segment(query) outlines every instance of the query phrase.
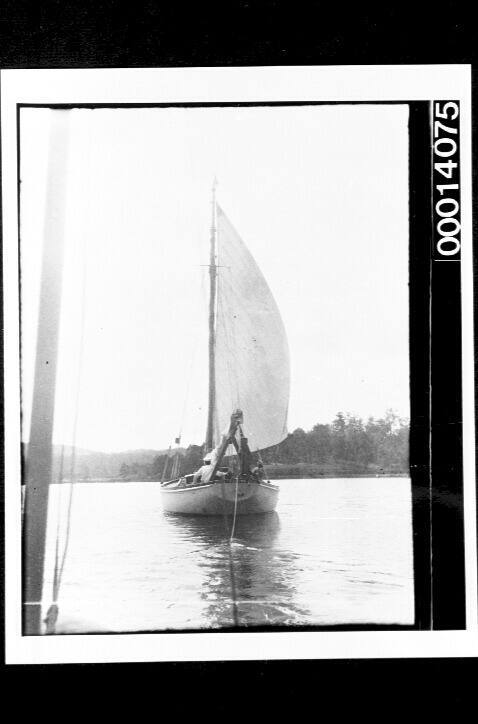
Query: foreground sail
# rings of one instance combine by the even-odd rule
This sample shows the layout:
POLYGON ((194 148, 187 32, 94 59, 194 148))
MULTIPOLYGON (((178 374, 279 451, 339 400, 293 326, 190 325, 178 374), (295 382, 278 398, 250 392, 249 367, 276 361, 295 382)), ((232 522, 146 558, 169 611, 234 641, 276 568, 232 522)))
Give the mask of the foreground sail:
POLYGON ((197 472, 162 484, 164 510, 171 512, 189 514, 245 514, 269 512, 276 508, 279 489, 266 480, 259 451, 280 443, 287 435, 287 413, 289 394, 289 355, 284 327, 274 298, 257 264, 221 208, 216 204, 214 194, 211 234, 209 340, 209 403, 204 464, 197 472), (229 460, 230 467, 224 465, 225 459, 229 460))

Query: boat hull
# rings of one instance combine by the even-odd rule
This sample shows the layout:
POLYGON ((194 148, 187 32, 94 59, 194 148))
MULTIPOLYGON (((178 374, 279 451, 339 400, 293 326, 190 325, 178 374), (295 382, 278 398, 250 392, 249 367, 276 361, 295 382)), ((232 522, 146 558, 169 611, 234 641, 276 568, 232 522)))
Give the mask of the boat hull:
POLYGON ((253 482, 225 483, 221 481, 192 487, 170 488, 166 486, 162 488, 162 498, 163 508, 165 512, 187 515, 233 515, 235 510, 237 515, 265 513, 275 510, 278 500, 279 487, 266 482, 253 482), (237 506, 236 503, 236 487, 237 489, 237 506))

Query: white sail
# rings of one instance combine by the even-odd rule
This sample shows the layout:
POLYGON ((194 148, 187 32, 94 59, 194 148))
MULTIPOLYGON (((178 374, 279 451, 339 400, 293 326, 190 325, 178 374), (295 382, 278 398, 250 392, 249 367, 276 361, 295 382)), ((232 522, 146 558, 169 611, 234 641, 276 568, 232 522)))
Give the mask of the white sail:
POLYGON ((288 347, 283 323, 273 296, 256 262, 218 204, 217 207, 217 246, 218 262, 217 305, 215 348, 216 380, 215 443, 219 443, 221 434, 228 426, 231 414, 235 408, 240 408, 244 415, 244 429, 251 450, 261 450, 281 442, 287 434, 287 416, 290 380, 288 347))

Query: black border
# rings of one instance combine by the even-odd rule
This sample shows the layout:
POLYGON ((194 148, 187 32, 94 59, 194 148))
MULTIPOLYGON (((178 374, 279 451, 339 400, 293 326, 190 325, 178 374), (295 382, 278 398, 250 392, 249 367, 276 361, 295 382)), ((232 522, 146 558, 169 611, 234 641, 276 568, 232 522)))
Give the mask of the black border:
MULTIPOLYGON (((22 0, 5 0, 0 15, 0 65, 4 68, 93 68, 162 67, 321 66, 453 63, 472 63, 476 50, 472 6, 451 1, 428 7, 404 3, 333 4, 310 0, 305 3, 233 0, 216 15, 207 4, 189 8, 175 2, 176 13, 163 8, 169 0, 149 0, 132 6, 101 0, 95 4, 45 1, 41 7, 22 0)), ((123 717, 126 709, 150 715, 150 708, 173 702, 175 714, 193 712, 197 716, 197 702, 208 698, 208 711, 225 715, 233 709, 268 713, 289 711, 294 717, 310 703, 313 711, 350 712, 390 711, 390 703, 409 717, 411 711, 426 715, 468 713, 468 704, 475 705, 474 686, 467 686, 469 673, 475 674, 474 658, 406 658, 402 658, 354 659, 176 663, 105 663, 21 665, 3 667, 8 690, 27 684, 34 716, 38 713, 38 704, 55 681, 58 691, 68 691, 73 677, 77 687, 87 687, 108 716, 119 701, 123 717), (158 699, 159 687, 171 695, 158 699), (230 693, 239 681, 238 695, 230 693), (213 681, 214 696, 208 696, 213 681)), ((475 144, 472 149, 474 190, 477 186, 478 156, 475 144)), ((477 72, 472 70, 473 113, 476 107, 477 72)), ((478 340, 478 301, 474 300, 475 336, 478 340)), ((478 290, 478 267, 474 265, 474 288, 478 290)), ((478 228, 477 218, 473 215, 473 232, 478 228)), ((477 127, 473 116, 473 136, 477 127)))
MULTIPOLYGON (((17 149, 18 227, 20 231, 20 108, 70 109, 74 108, 103 109, 230 107, 262 107, 340 105, 407 105, 409 110, 409 301, 411 426, 410 431, 410 475, 412 483, 413 548, 415 623, 409 626, 372 624, 323 626, 282 626, 168 630, 126 631, 119 634, 164 633, 249 633, 331 631, 384 631, 465 629, 464 541, 461 443, 461 376, 457 381, 457 386, 448 385, 449 394, 440 408, 443 398, 436 393, 432 402, 439 407, 437 414, 431 412, 430 375, 435 373, 434 355, 447 350, 447 361, 461 370, 461 334, 455 335, 452 343, 441 334, 443 309, 431 311, 431 163, 430 100, 416 101, 399 100, 387 101, 300 101, 151 103, 17 103, 17 149), (442 418, 451 400, 455 423, 453 443, 455 458, 450 462, 443 440, 436 445, 434 455, 430 456, 429 431, 443 425, 442 418), (440 491, 434 489, 435 466, 442 468, 447 465, 448 478, 440 477, 440 491), (437 343, 428 344, 432 330, 437 343), (456 474, 450 485, 449 476, 452 468, 456 474), (450 495, 455 497, 450 505, 450 495), (454 586, 450 596, 449 586, 454 586), (450 537, 455 544, 450 546, 450 537)), ((446 307, 454 329, 461 330, 459 277, 461 265, 453 264, 458 273, 458 284, 453 287, 455 294, 446 307)), ((449 267, 442 265, 444 279, 434 279, 433 300, 448 286, 449 267)), ((60 635, 118 635, 118 631, 60 635)), ((435 383, 443 380, 439 373, 435 383)))
POLYGON ((431 249, 431 156, 429 128, 429 103, 410 103, 409 130, 409 294, 410 372, 410 467, 412 482, 412 509, 413 521, 415 597, 415 621, 418 629, 430 630, 432 619, 431 519, 431 483, 429 445, 430 425, 430 394, 429 379, 431 358, 429 340, 430 332, 429 305, 430 301, 429 264, 431 249))

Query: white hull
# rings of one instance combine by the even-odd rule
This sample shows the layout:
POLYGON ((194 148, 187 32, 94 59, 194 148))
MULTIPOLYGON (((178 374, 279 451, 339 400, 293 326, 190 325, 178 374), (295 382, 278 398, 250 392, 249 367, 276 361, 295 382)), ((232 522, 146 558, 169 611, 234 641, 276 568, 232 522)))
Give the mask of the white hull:
POLYGON ((255 482, 241 482, 237 484, 233 482, 217 482, 193 487, 169 488, 163 485, 162 492, 163 508, 165 512, 187 515, 234 515, 236 491, 237 486, 237 515, 264 513, 274 511, 277 504, 279 487, 266 482, 255 482))

